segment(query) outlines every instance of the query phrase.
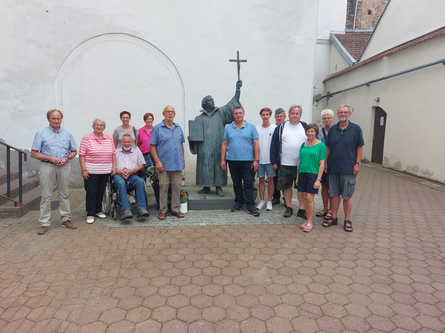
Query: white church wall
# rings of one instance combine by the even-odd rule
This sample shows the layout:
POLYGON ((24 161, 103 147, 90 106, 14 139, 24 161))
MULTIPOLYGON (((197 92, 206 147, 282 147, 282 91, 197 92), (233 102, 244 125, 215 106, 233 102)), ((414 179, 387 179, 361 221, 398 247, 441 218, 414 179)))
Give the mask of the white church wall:
POLYGON ((318 17, 317 38, 321 40, 329 40, 331 32, 336 31, 344 31, 346 22, 347 0, 319 0, 319 13, 318 17))
MULTIPOLYGON (((246 110, 246 119, 256 124, 260 123, 259 111, 263 106, 288 108, 291 104, 300 103, 304 109, 303 120, 311 121, 312 101, 319 6, 318 1, 306 0, 296 2, 292 0, 281 1, 279 5, 268 0, 259 0, 246 4, 233 0, 221 2, 193 1, 76 1, 44 0, 28 2, 6 0, 1 3, 0 14, 4 27, 0 33, 4 47, 0 55, 0 77, 2 84, 0 95, 0 106, 6 118, 0 123, 0 138, 19 148, 29 149, 36 131, 47 125, 45 111, 58 106, 65 114, 63 125, 72 132, 78 144, 82 136, 91 131, 91 122, 96 115, 103 116, 107 122, 107 134, 120 124, 118 113, 125 109, 133 114, 131 124, 138 128, 143 125, 142 117, 145 112, 154 112, 157 124, 161 119, 162 107, 171 103, 177 110, 176 120, 188 135, 188 121, 198 115, 203 97, 211 93, 217 106, 225 104, 234 94, 236 79, 236 64, 227 61, 236 57, 236 50, 248 62, 241 65, 241 78, 243 82, 241 101, 246 110)), ((194 182, 195 156, 191 155, 186 144, 187 182, 194 182)), ((33 161, 28 164, 36 171, 38 163, 33 161)))
MULTIPOLYGON (((443 143, 437 138, 442 128, 441 118, 445 103, 442 97, 445 86, 443 79, 445 72, 445 67, 440 64, 389 79, 336 95, 327 101, 328 106, 336 112, 339 105, 348 104, 354 109, 351 121, 358 123, 362 128, 365 140, 364 159, 371 160, 374 116, 374 109, 379 105, 387 114, 387 119, 383 158, 383 166, 406 172, 440 182, 445 183, 445 157, 443 153, 443 143), (375 98, 380 98, 378 103, 375 98)), ((326 89, 332 92, 347 88, 374 79, 443 59, 445 52, 445 37, 439 37, 386 57, 326 82, 326 89)))
MULTIPOLYGON (((331 31, 344 31, 346 20, 347 0, 319 0, 319 9, 317 35, 317 40, 314 71, 313 96, 322 95, 324 94, 324 86, 323 81, 330 73, 331 44, 329 40, 331 31)), ((321 104, 315 103, 312 107, 312 118, 308 121, 317 121, 317 116, 323 107, 323 101, 321 104)))

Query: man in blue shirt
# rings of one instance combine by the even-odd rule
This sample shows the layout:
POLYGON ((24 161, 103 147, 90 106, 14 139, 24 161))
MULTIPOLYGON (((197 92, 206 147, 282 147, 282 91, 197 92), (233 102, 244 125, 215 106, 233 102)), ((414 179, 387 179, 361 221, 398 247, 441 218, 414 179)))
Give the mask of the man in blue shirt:
POLYGON ((184 143, 185 141, 182 129, 178 124, 173 122, 176 113, 174 108, 169 105, 163 109, 164 120, 153 128, 150 144, 150 152, 155 163, 159 178, 159 186, 160 184, 159 196, 160 212, 158 218, 161 220, 165 220, 167 214, 168 204, 168 189, 171 184, 171 203, 172 215, 182 219, 184 215, 180 210, 180 189, 182 178, 182 171, 185 166, 184 153, 184 143))
POLYGON ((354 192, 356 181, 356 177, 360 170, 360 163, 362 156, 364 143, 362 131, 360 126, 349 121, 351 114, 350 106, 343 105, 339 107, 337 114, 339 122, 331 127, 326 143, 327 149, 327 166, 324 168, 327 169, 329 186, 329 194, 331 198, 332 217, 321 224, 325 227, 329 227, 338 224, 337 216, 340 203, 340 195, 342 196, 345 219, 343 228, 347 232, 353 232, 351 217, 353 200, 352 196, 354 192))
POLYGON ((244 191, 244 197, 246 201, 246 212, 255 216, 260 215, 254 204, 253 191, 253 172, 256 172, 259 166, 260 148, 259 149, 258 134, 256 128, 253 124, 247 123, 244 119, 244 112, 243 108, 239 106, 234 108, 233 115, 235 120, 225 128, 221 150, 221 167, 226 171, 226 152, 235 194, 235 204, 231 211, 233 212, 238 211, 243 207, 243 189, 244 191))
POLYGON ((54 188, 58 188, 60 207, 60 211, 62 222, 62 226, 71 229, 77 228, 71 221, 71 217, 69 195, 69 179, 71 172, 71 166, 69 162, 77 155, 77 147, 72 134, 60 126, 62 121, 63 115, 60 110, 52 109, 47 112, 47 117, 49 126, 37 132, 33 141, 30 156, 41 161, 39 171, 39 175, 41 190, 40 217, 39 221, 41 226, 38 230, 38 235, 42 235, 49 231, 51 211, 51 200, 54 188))

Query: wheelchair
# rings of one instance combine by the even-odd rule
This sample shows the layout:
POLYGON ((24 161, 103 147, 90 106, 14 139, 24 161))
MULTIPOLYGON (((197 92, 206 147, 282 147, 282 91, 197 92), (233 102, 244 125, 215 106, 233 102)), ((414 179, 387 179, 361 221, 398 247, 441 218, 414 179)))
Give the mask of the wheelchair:
MULTIPOLYGON (((102 205, 102 211, 109 216, 114 220, 116 220, 120 217, 121 213, 121 203, 119 198, 119 194, 117 189, 113 182, 113 176, 110 176, 107 183, 103 198, 102 205)), ((126 182, 126 188, 127 194, 131 192, 136 190, 131 182, 126 182)), ((145 172, 143 172, 144 169, 138 172, 138 176, 142 178, 146 185, 146 177, 145 172)), ((148 209, 148 197, 146 191, 144 191, 145 198, 147 207, 148 209)))

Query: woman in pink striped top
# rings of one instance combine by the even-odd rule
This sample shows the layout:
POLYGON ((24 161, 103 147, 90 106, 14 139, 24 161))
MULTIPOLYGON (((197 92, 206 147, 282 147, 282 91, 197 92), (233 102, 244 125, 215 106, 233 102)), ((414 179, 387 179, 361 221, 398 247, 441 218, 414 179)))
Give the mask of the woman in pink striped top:
POLYGON ((111 136, 103 133, 106 127, 105 119, 98 117, 92 123, 93 132, 83 137, 80 144, 79 151, 79 158, 82 175, 84 179, 84 187, 86 191, 86 199, 87 223, 93 223, 95 216, 102 218, 106 217, 102 210, 102 200, 104 193, 110 174, 114 176, 116 169, 116 149, 111 136))

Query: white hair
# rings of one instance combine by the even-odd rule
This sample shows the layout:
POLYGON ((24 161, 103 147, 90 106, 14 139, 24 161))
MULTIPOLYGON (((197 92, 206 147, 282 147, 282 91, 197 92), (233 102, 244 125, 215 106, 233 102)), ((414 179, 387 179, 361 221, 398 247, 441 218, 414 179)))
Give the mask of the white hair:
POLYGON ((328 114, 332 117, 334 116, 334 112, 330 109, 325 109, 321 111, 321 114, 322 118, 323 116, 328 114))
POLYGON ((104 118, 97 116, 99 117, 97 117, 93 120, 92 125, 95 125, 97 121, 102 122, 106 127, 106 122, 104 118))

